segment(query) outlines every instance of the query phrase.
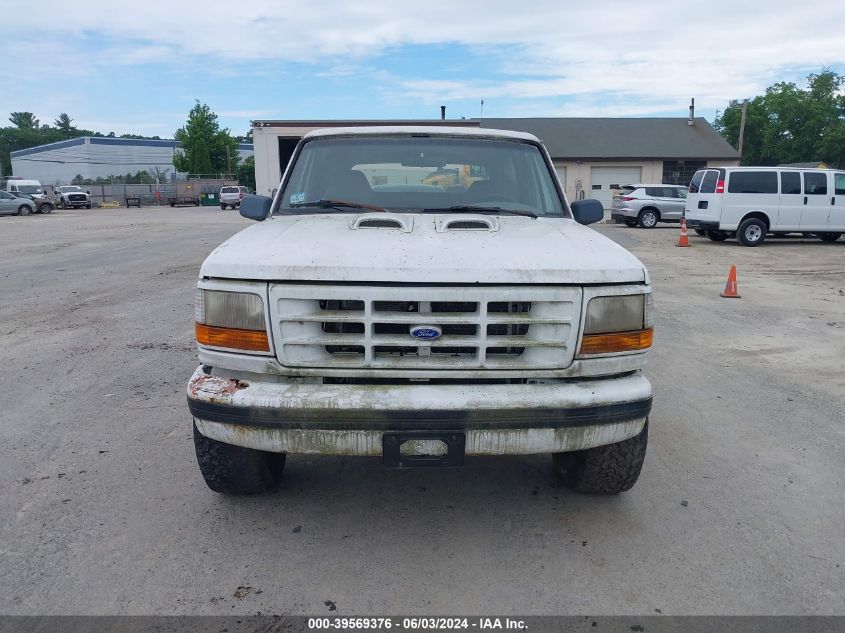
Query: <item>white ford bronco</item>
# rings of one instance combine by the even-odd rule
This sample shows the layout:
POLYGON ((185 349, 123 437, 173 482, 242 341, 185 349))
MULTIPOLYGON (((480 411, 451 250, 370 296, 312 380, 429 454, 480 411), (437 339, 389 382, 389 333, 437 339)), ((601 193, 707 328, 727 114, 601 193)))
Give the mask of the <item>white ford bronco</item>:
POLYGON ((202 265, 196 298, 195 325, 200 364, 186 387, 198 462, 208 487, 220 493, 245 494, 271 490, 279 483, 287 453, 378 456, 386 467, 461 467, 466 456, 552 453, 555 469, 574 490, 609 495, 630 489, 637 480, 645 457, 652 390, 642 371, 652 339, 651 290, 647 269, 631 253, 584 225, 603 219, 601 204, 591 199, 568 204, 544 145, 533 135, 485 129, 416 127, 366 127, 313 131, 300 141, 274 198, 246 195, 239 213, 258 222, 217 247, 202 265), (429 175, 445 169, 464 176, 432 185, 429 175))

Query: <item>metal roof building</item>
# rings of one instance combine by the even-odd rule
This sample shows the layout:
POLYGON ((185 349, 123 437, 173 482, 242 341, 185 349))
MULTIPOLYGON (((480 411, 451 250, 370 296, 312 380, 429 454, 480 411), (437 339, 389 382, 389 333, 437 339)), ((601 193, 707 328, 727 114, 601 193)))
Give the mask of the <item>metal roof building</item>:
MULTIPOLYGON (((18 177, 38 180, 44 185, 51 185, 69 183, 78 175, 87 180, 132 174, 142 171, 166 171, 168 178, 176 172, 173 162, 173 154, 180 146, 180 142, 173 140, 143 139, 129 139, 109 137, 81 137, 11 152, 12 173, 18 177)), ((240 144, 238 153, 242 160, 253 153, 253 144, 240 144)))
POLYGON ((553 160, 556 170, 570 200, 588 197, 600 199, 608 209, 614 190, 625 184, 642 182, 674 184, 687 184, 696 170, 708 166, 730 166, 739 164, 739 155, 704 118, 494 118, 459 120, 412 120, 404 121, 382 120, 328 120, 324 121, 268 120, 253 121, 257 193, 268 194, 276 187, 298 140, 309 131, 324 127, 390 125, 451 125, 520 131, 534 134, 545 143, 553 160))

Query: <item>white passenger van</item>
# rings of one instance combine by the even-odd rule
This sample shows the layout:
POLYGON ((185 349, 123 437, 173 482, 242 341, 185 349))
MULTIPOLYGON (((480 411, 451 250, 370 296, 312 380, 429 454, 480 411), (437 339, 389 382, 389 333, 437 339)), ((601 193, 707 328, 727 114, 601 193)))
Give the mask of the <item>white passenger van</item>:
POLYGON ((825 241, 836 241, 845 230, 845 171, 778 167, 726 167, 699 170, 692 178, 685 208, 685 216, 689 227, 705 231, 710 240, 721 241, 734 236, 745 246, 758 246, 771 233, 801 232, 814 235, 825 241))

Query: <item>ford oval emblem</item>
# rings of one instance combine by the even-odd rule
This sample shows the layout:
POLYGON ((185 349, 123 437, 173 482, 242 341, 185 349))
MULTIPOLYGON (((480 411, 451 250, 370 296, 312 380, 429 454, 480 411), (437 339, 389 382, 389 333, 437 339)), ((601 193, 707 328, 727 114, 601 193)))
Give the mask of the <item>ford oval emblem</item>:
POLYGON ((438 339, 442 334, 442 330, 440 327, 429 325, 415 325, 410 328, 410 335, 418 339, 429 340, 438 339))

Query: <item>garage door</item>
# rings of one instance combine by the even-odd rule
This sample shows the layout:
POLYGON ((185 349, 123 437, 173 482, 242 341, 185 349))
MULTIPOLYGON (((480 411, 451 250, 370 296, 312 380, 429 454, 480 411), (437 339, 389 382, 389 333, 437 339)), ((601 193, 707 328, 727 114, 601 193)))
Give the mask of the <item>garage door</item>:
POLYGON ((563 190, 566 191, 566 166, 555 166, 555 171, 556 171, 563 190))
POLYGON ((628 184, 639 183, 641 180, 641 167, 591 167, 591 187, 586 197, 597 199, 601 201, 605 209, 609 209, 612 203, 613 191, 621 186, 628 184))

